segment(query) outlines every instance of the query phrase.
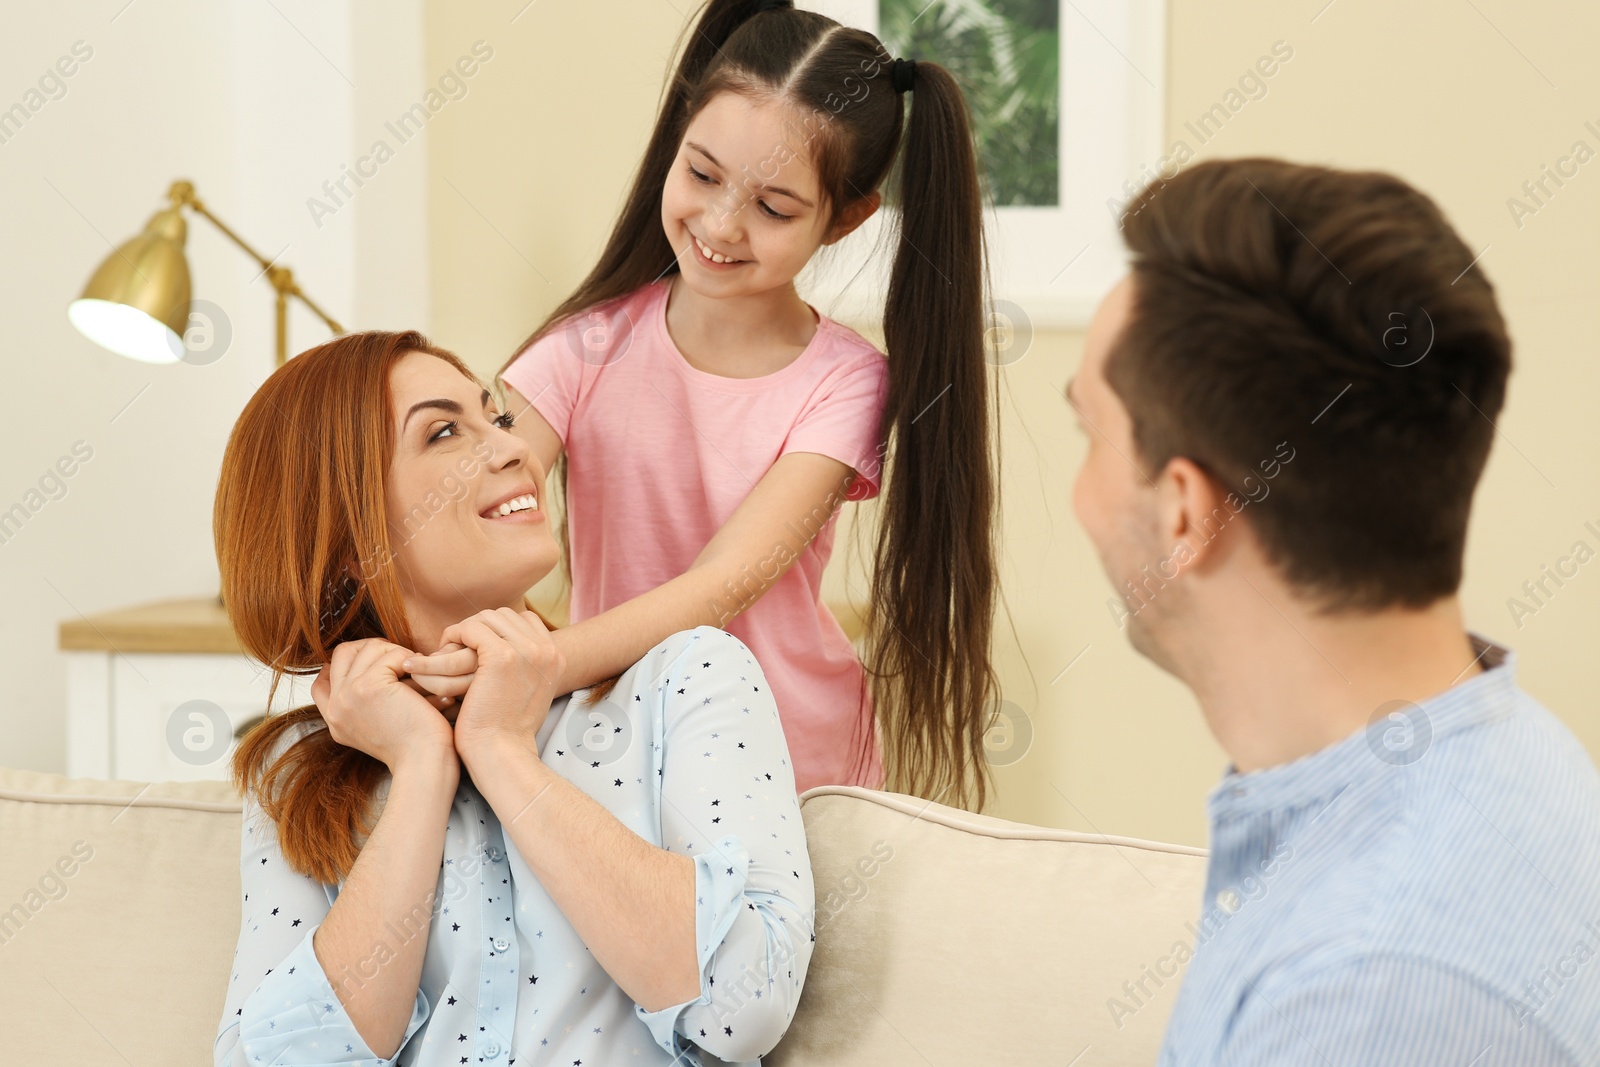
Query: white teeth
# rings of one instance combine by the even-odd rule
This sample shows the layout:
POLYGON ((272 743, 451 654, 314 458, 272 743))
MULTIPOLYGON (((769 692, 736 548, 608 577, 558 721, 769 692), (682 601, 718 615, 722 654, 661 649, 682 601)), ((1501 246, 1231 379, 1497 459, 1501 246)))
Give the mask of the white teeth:
POLYGON ((724 263, 743 262, 713 251, 705 244, 695 237, 694 239, 703 256, 716 263, 724 263))
POLYGON ((502 503, 496 510, 495 515, 502 517, 519 511, 530 510, 537 510, 537 502, 535 496, 531 494, 527 494, 502 503))

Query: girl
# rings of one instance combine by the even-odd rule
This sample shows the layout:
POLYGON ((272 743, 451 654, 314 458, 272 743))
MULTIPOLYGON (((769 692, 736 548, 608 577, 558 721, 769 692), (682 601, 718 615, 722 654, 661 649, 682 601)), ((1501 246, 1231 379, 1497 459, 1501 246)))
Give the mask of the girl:
MULTIPOLYGON (((982 740, 997 686, 988 656, 996 585, 993 539, 995 495, 984 340, 985 277, 980 191, 965 100, 950 73, 933 63, 891 59, 874 35, 771 0, 711 0, 691 32, 624 208, 597 265, 500 371, 518 428, 547 470, 560 459, 571 527, 571 625, 553 634, 565 658, 564 690, 617 673, 669 633, 706 624, 728 629, 752 649, 774 687, 799 789, 831 783, 883 786, 874 710, 896 789, 956 804, 983 804, 987 782, 982 740), (883 317, 887 356, 801 300, 793 280, 817 250, 848 235, 880 206, 880 187, 897 161, 900 230, 883 317), (868 614, 868 691, 862 664, 819 595, 839 503, 878 496, 885 497, 868 614)), ((410 669, 426 685, 472 670, 471 650, 418 658, 410 669)))

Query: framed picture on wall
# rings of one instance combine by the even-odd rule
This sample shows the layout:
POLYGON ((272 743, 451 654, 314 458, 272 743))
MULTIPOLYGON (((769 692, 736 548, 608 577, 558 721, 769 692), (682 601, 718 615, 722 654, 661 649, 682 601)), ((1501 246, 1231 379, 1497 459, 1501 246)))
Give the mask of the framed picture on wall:
MULTIPOLYGON (((939 63, 962 80, 971 109, 988 213, 986 225, 994 305, 1001 316, 1021 314, 1034 329, 1084 327, 1097 301, 1126 268, 1116 215, 1136 187, 1149 178, 1161 156, 1163 130, 1165 5, 1157 0, 797 0, 797 5, 876 33, 892 56, 939 63)), ((845 322, 874 323, 880 318, 893 250, 894 208, 889 203, 855 234, 817 256, 799 280, 802 295, 826 314, 845 322)))

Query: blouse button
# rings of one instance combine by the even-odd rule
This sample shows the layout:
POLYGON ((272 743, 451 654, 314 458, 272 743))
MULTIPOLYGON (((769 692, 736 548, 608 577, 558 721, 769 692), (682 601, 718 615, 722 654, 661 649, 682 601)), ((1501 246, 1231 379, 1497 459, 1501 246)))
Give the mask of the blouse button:
POLYGON ((493 1058, 499 1055, 500 1047, 497 1043, 490 1043, 484 1050, 486 1057, 493 1058))
POLYGON ((504 939, 495 939, 492 946, 499 952, 504 952, 508 950, 509 946, 509 942, 504 939))
POLYGON ((496 846, 490 845, 486 849, 487 855, 491 861, 497 861, 500 857, 500 851, 496 846))

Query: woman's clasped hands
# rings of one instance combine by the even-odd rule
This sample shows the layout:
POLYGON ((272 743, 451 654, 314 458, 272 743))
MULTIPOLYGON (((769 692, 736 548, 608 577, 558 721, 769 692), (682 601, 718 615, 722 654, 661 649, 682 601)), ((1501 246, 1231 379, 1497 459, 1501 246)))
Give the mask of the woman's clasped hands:
POLYGON ((538 753, 536 738, 560 689, 565 660, 538 614, 504 607, 481 611, 443 630, 439 651, 424 656, 381 638, 340 643, 312 684, 312 695, 335 741, 370 754, 391 768, 413 756, 432 757, 452 748, 463 764, 509 740, 538 753))

